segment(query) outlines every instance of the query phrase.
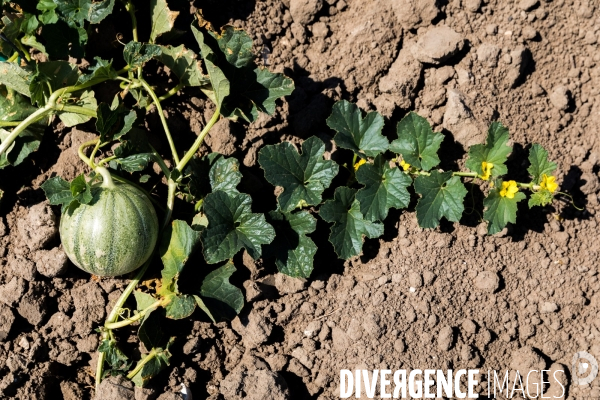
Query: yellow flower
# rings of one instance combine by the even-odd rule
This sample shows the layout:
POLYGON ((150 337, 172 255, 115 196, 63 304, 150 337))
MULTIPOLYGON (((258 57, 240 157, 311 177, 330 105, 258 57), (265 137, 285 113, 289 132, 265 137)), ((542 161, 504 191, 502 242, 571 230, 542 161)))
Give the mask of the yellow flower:
POLYGON ((359 167, 366 163, 366 160, 362 159, 360 159, 355 165, 354 163, 354 168, 355 172, 359 170, 357 169, 361 168, 359 167))
POLYGON ((500 191, 500 196, 510 198, 508 199, 513 199, 518 191, 518 187, 517 186, 516 181, 512 180, 506 182, 502 182, 502 188, 500 191))
POLYGON ((555 181, 555 177, 551 175, 552 176, 548 176, 545 174, 542 175, 542 180, 540 184, 540 188, 543 189, 541 190, 546 189, 552 193, 553 193, 558 189, 558 185, 555 181))
POLYGON ((411 166, 403 160, 400 161, 400 166, 402 167, 404 171, 408 171, 409 170, 411 166))
POLYGON ((482 174, 480 179, 488 181, 491 175, 491 171, 494 166, 492 163, 488 163, 484 161, 482 163, 483 176, 482 174))

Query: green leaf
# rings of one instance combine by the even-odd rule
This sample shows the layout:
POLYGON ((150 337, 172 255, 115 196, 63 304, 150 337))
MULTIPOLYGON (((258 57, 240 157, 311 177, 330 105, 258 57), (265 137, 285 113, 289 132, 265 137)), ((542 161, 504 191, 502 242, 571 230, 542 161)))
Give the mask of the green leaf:
POLYGON ((172 319, 176 320, 186 318, 190 316, 194 312, 196 305, 195 298, 191 295, 187 295, 175 295, 171 297, 171 301, 165 306, 166 313, 166 317, 172 319))
POLYGON ((71 194, 73 198, 82 204, 88 204, 93 200, 92 190, 89 184, 86 180, 84 174, 80 174, 71 182, 70 187, 71 194))
POLYGON ((31 105, 29 100, 12 89, 8 87, 6 88, 0 86, 0 121, 10 122, 17 121, 21 121, 25 119, 30 115, 37 110, 36 108, 31 105))
POLYGON ((266 222, 264 215, 251 212, 251 198, 248 194, 219 191, 215 191, 207 196, 204 201, 204 210, 209 222, 208 227, 202 231, 202 240, 205 259, 210 264, 218 263, 232 257, 244 247, 255 260, 261 256, 261 245, 270 243, 274 238, 274 228, 266 222))
POLYGON ((343 259, 348 259, 361 253, 363 242, 363 236, 370 238, 376 238, 383 234, 383 225, 379 223, 375 223, 365 220, 360 210, 360 203, 355 198, 356 190, 346 187, 338 187, 335 191, 333 200, 326 201, 319 211, 320 216, 327 222, 333 223, 329 239, 332 244, 337 255, 343 259))
POLYGON ((166 0, 150 0, 151 20, 150 42, 154 43, 159 36, 172 30, 174 26, 175 20, 180 13, 169 10, 166 0))
POLYGON ((283 191, 278 197, 278 204, 282 211, 290 211, 298 207, 310 205, 318 205, 321 201, 323 191, 330 185, 333 178, 337 175, 339 168, 334 161, 322 159, 326 148, 324 144, 318 137, 311 137, 302 143, 302 151, 300 155, 294 145, 288 142, 266 146, 260 150, 258 160, 260 165, 265 172, 265 179, 273 185, 283 187, 283 191))
POLYGON ((119 373, 125 374, 129 370, 131 363, 126 355, 119 349, 115 340, 106 339, 102 340, 98 348, 98 352, 105 353, 105 361, 110 367, 109 371, 108 371, 111 375, 119 373))
POLYGON ((220 50, 229 64, 237 68, 249 66, 252 64, 254 57, 252 50, 253 43, 251 38, 242 30, 236 29, 231 26, 225 26, 219 36, 213 32, 209 32, 217 41, 220 50))
POLYGON ((48 54, 44 45, 38 41, 38 38, 34 35, 26 35, 21 38, 21 43, 25 45, 33 48, 41 52, 44 56, 48 57, 48 54))
POLYGON ((440 133, 434 133, 428 121, 414 112, 411 112, 398 123, 397 130, 398 138, 391 143, 390 150, 395 153, 401 154, 405 162, 417 168, 427 171, 439 164, 440 160, 437 153, 444 136, 440 133))
POLYGON ((15 49, 11 44, 16 42, 21 33, 21 24, 22 20, 13 16, 3 15, 1 19, 2 24, 0 31, 0 33, 9 40, 0 39, 0 51, 8 58, 14 53, 15 49))
POLYGON ((51 93, 61 88, 71 86, 76 84, 78 80, 79 74, 77 66, 65 61, 51 61, 36 64, 36 72, 31 79, 29 87, 32 103, 37 102, 38 106, 43 106, 51 93))
POLYGON ((30 35, 35 32, 35 31, 39 26, 39 22, 36 16, 31 14, 25 13, 24 14, 22 20, 21 27, 21 31, 27 35, 30 35))
POLYGON ((242 310, 244 303, 244 298, 241 290, 229 282, 229 279, 236 269, 232 262, 228 262, 223 266, 208 274, 203 281, 200 291, 200 296, 194 296, 198 305, 214 322, 229 321, 233 319, 242 310))
POLYGON ((57 10, 65 17, 68 22, 73 22, 83 27, 85 21, 88 21, 93 24, 99 23, 112 12, 114 5, 114 0, 103 0, 99 1, 85 0, 54 0, 54 2, 57 6, 57 10))
POLYGON ((155 309, 150 309, 144 316, 138 330, 138 336, 146 348, 147 349, 151 349, 154 347, 159 347, 162 343, 164 335, 161 325, 161 320, 159 312, 154 312, 155 309))
MULTIPOLYGON (((156 303, 157 299, 151 295, 143 292, 139 290, 137 290, 133 292, 136 302, 137 307, 136 308, 138 312, 148 309, 155 303, 156 303)), ((156 307, 152 308, 155 309, 156 307)))
POLYGON ((397 167, 390 167, 389 162, 382 155, 378 155, 375 159, 373 164, 366 163, 360 166, 356 173, 356 178, 358 182, 365 186, 357 192, 356 198, 360 203, 361 212, 368 221, 383 221, 387 216, 389 209, 393 207, 399 209, 408 207, 410 200, 410 195, 406 187, 411 185, 412 181, 411 177, 403 172, 397 167))
POLYGON ((334 138, 334 140, 338 147, 351 150, 356 154, 362 157, 366 156, 373 157, 387 150, 389 146, 389 141, 381 134, 384 124, 384 119, 378 112, 369 112, 363 120, 363 114, 358 106, 345 100, 334 103, 331 116, 326 121, 328 126, 337 132, 334 138))
POLYGON ((535 206, 545 206, 552 203, 554 199, 553 193, 546 189, 542 189, 532 194, 528 202, 529 209, 535 206))
POLYGON ((551 176, 554 171, 557 167, 556 163, 552 162, 548 160, 548 153, 541 145, 537 144, 533 144, 530 150, 528 158, 530 162, 530 166, 527 170, 532 177, 532 182, 537 185, 541 182, 543 175, 551 176))
POLYGON ((185 174, 189 177, 188 189, 191 195, 197 200, 203 199, 208 194, 212 191, 210 176, 211 169, 216 162, 223 157, 221 154, 213 152, 200 158, 193 158, 188 164, 185 170, 185 174))
POLYGON ((140 171, 146 168, 150 160, 154 157, 148 144, 146 132, 140 129, 133 128, 127 133, 118 138, 123 143, 114 150, 114 154, 117 158, 111 161, 111 166, 117 167, 119 166, 124 170, 130 172, 135 172, 140 171))
POLYGON ((229 158, 219 157, 212 166, 209 173, 209 177, 212 189, 212 191, 219 191, 219 190, 236 193, 238 192, 236 188, 241 181, 242 175, 239 171, 239 162, 234 158, 229 158))
POLYGON ((42 14, 38 15, 38 18, 40 22, 45 25, 55 24, 58 20, 58 16, 56 13, 57 4, 52 0, 38 0, 36 7, 37 10, 42 11, 42 14))
POLYGON ((95 79, 113 79, 117 77, 117 74, 112 65, 112 61, 103 60, 99 57, 94 57, 95 63, 92 67, 89 68, 89 74, 81 75, 78 80, 79 84, 85 83, 95 79))
POLYGON ((185 221, 178 220, 174 220, 164 231, 159 249, 161 259, 164 265, 162 272, 162 285, 164 289, 178 294, 178 278, 199 241, 201 235, 192 229, 185 221))
POLYGON ((197 60, 197 55, 191 50, 187 49, 182 45, 177 47, 167 46, 160 46, 161 50, 161 54, 158 56, 158 60, 167 66, 178 78, 181 83, 186 86, 203 86, 209 83, 209 80, 203 75, 199 60, 197 60))
POLYGON ((31 93, 29 87, 30 72, 22 68, 15 63, 5 62, 0 62, 0 84, 4 85, 8 88, 12 89, 23 95, 30 97, 31 93))
POLYGON ((43 190, 51 205, 57 205, 70 204, 73 200, 73 195, 71 191, 69 182, 68 182, 60 177, 56 176, 45 181, 41 186, 43 190))
POLYGON ((197 27, 197 22, 193 22, 192 29, 194 35, 200 47, 201 54, 204 60, 209 77, 210 83, 210 88, 202 89, 216 106, 220 107, 222 105, 223 101, 230 93, 230 82, 225 76, 223 72, 217 65, 217 57, 213 50, 205 43, 205 36, 197 27))
POLYGON ((152 349, 154 356, 144 364, 140 371, 131 379, 137 387, 144 387, 151 379, 157 375, 169 365, 171 354, 168 348, 175 338, 172 338, 165 349, 157 348, 152 349))
POLYGON ((161 46, 150 44, 131 41, 124 48, 123 52, 124 58, 127 64, 132 68, 136 68, 141 66, 151 59, 158 57, 161 53, 161 46))
MULTIPOLYGON (((87 121, 91 120, 91 116, 71 112, 59 111, 58 110, 57 114, 66 127, 70 127, 87 122, 87 121)), ((86 91, 81 92, 78 99, 72 104, 80 107, 92 110, 96 110, 98 106, 97 105, 97 101, 95 97, 94 91, 86 91)))
POLYGON ((130 173, 142 171, 146 168, 153 157, 153 153, 139 153, 127 157, 115 159, 114 161, 119 164, 122 169, 130 173))
POLYGON ((97 112, 96 129, 100 135, 100 140, 102 144, 119 138, 130 131, 138 115, 133 110, 129 111, 123 107, 118 107, 114 110, 105 103, 101 103, 98 107, 97 112))
POLYGON ((499 232, 509 223, 516 223, 517 203, 527 197, 522 191, 517 192, 513 198, 504 197, 500 195, 500 189, 501 185, 497 185, 498 187, 491 191, 488 196, 484 199, 484 207, 486 208, 484 212, 483 219, 488 222, 488 234, 494 234, 499 232))
POLYGON ((472 171, 477 172, 480 176, 485 174, 482 167, 482 162, 490 163, 494 166, 491 170, 491 177, 495 177, 507 174, 507 168, 505 164, 507 160, 508 154, 512 151, 512 147, 507 145, 509 138, 509 134, 508 129, 499 122, 494 122, 489 126, 488 134, 485 145, 479 144, 470 147, 469 152, 469 157, 466 163, 466 167, 472 171))
POLYGON ((313 241, 305 235, 315 231, 316 227, 316 220, 311 214, 306 211, 301 211, 294 213, 284 213, 277 211, 271 211, 268 215, 268 221, 274 227, 276 235, 274 241, 265 247, 264 258, 275 257, 275 262, 280 272, 293 277, 308 278, 313 270, 313 262, 317 247, 313 241))
POLYGON ((444 217, 448 220, 455 222, 459 221, 464 210, 463 198, 467 195, 467 190, 459 177, 453 177, 451 172, 444 172, 432 171, 430 176, 421 175, 416 178, 414 182, 414 187, 416 192, 421 195, 416 207, 418 225, 424 228, 434 228, 438 226, 441 218, 444 217))
MULTIPOLYGON (((43 128, 38 124, 32 124, 16 138, 12 144, 8 147, 7 151, 0 155, 0 169, 8 165, 12 165, 15 166, 20 164, 33 152, 39 148, 40 140, 43 133, 43 128)), ((0 144, 11 134, 4 129, 0 129, 0 144)))

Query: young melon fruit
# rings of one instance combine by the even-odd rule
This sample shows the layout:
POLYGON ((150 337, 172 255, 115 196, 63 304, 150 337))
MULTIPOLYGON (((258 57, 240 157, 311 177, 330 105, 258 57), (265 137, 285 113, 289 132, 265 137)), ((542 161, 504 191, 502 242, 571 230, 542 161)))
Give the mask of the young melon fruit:
POLYGON ((105 276, 116 276, 126 274, 140 267, 152 254, 158 237, 159 225, 154 207, 144 193, 132 185, 113 182, 108 171, 104 168, 98 166, 95 170, 103 176, 103 184, 94 190, 94 196, 90 205, 81 204, 71 211, 63 213, 60 223, 60 237, 65 251, 70 260, 79 268, 94 275, 105 276))

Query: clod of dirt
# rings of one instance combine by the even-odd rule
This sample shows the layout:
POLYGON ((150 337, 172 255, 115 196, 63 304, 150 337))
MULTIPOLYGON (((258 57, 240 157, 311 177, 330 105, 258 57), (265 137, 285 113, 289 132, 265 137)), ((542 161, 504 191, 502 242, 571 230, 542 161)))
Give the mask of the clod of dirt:
POLYGON ((81 400, 83 397, 84 399, 83 392, 81 389, 76 383, 67 381, 60 382, 60 387, 64 400, 81 400))
POLYGON ((415 58, 421 62, 431 64, 438 65, 448 60, 463 49, 465 42, 463 36, 447 26, 439 26, 431 29, 418 39, 416 45, 412 47, 412 52, 415 58))
POLYGON ((31 261, 21 255, 15 254, 10 254, 8 258, 7 269, 12 272, 13 275, 23 278, 28 281, 33 281, 36 275, 36 271, 35 264, 31 261))
POLYGON ((215 124, 211 130, 210 135, 206 135, 205 143, 210 147, 212 152, 217 152, 226 156, 232 156, 236 151, 236 138, 232 131, 234 122, 226 118, 223 118, 215 124))
POLYGON ((10 332, 10 330, 15 319, 14 315, 12 311, 8 306, 4 305, 0 305, 0 342, 5 340, 10 332))
POLYGON ((442 351, 447 351, 451 349, 454 341, 454 334, 453 329, 449 326, 444 326, 438 334, 437 343, 438 348, 442 351))
POLYGON ((155 400, 183 400, 184 398, 182 394, 180 393, 166 392, 162 394, 155 400))
POLYGON ((499 47, 493 44, 489 43, 482 43, 477 50, 477 57, 478 61, 485 65, 489 67, 496 67, 498 63, 498 59, 501 51, 499 47))
POLYGON ((288 399, 290 395, 287 384, 283 377, 274 372, 263 369, 251 371, 247 371, 244 369, 237 369, 231 373, 222 381, 219 388, 221 394, 226 398, 242 398, 250 400, 281 400, 288 399))
POLYGON ((570 93, 569 89, 561 85, 554 88, 552 92, 549 96, 549 100, 554 107, 559 110, 564 111, 568 109, 570 100, 570 93))
POLYGON ((45 246, 58 232, 58 220, 47 201, 36 205, 30 208, 27 217, 17 222, 18 229, 20 234, 21 240, 26 243, 30 250, 38 250, 45 246))
POLYGON ((478 11, 482 5, 482 0, 465 0, 465 1, 464 5, 467 10, 474 13, 478 11))
POLYGON ((496 272, 488 271, 483 271, 478 274, 474 280, 474 286, 478 289, 482 291, 490 293, 494 293, 498 289, 500 281, 499 277, 496 272))
POLYGON ((38 283, 31 283, 29 290, 20 301, 16 311, 32 325, 37 326, 42 322, 47 312, 47 307, 45 302, 46 298, 46 294, 44 292, 44 288, 38 283))
POLYGON ((41 332, 46 339, 64 338, 72 336, 73 324, 70 318, 65 314, 61 312, 57 312, 51 316, 49 320, 46 324, 42 329, 41 332))
POLYGON ((133 387, 133 383, 121 376, 112 376, 103 380, 96 391, 95 400, 135 400, 133 387))
POLYGON ((403 28, 408 30, 415 29, 422 26, 427 26, 436 18, 439 13, 439 11, 436 0, 397 0, 391 2, 393 10, 398 20, 401 24, 403 28))
POLYGON ((521 0, 519 3, 518 7, 524 11, 528 11, 532 9, 538 5, 539 4, 539 0, 521 0))
POLYGON ((4 285, 0 285, 0 301, 4 302, 7 306, 13 307, 17 304, 22 297, 26 291, 26 285, 25 280, 19 277, 13 277, 10 282, 4 285))
POLYGON ((460 92, 456 90, 450 89, 447 94, 447 103, 446 110, 443 117, 443 127, 453 133, 455 140, 466 148, 474 144, 483 142, 485 135, 485 130, 482 125, 474 117, 471 110, 467 104, 465 96, 460 92))
POLYGON ((80 360, 81 355, 75 346, 69 341, 65 339, 58 339, 50 349, 48 353, 48 357, 52 360, 64 365, 69 366, 80 360))
POLYGON ((464 319, 462 323, 462 330, 466 333, 470 335, 472 335, 476 333, 477 327, 475 323, 472 320, 468 319, 464 319))
MULTIPOLYGON (((515 371, 518 371, 521 377, 528 377, 527 382, 523 378, 523 386, 528 386, 528 393, 535 393, 541 379, 540 372, 541 371, 546 369, 546 362, 531 346, 526 346, 512 352, 512 356, 510 366, 513 371, 510 375, 511 381, 515 376, 515 371)), ((508 387, 512 387, 513 382, 511 382, 508 387)), ((519 386, 519 382, 515 383, 519 386)))
POLYGON ((273 325, 257 312, 253 311, 245 318, 236 317, 232 322, 232 328, 241 335, 245 346, 250 349, 254 348, 267 341, 273 329, 273 325))
POLYGON ((557 311, 558 310, 558 306, 556 303, 550 302, 542 302, 540 306, 540 313, 545 314, 549 313, 553 313, 557 311))
POLYGON ((4 220, 1 216, 0 219, 0 238, 6 235, 8 230, 7 229, 6 224, 5 226, 4 220))
POLYGON ((548 372, 546 373, 549 378, 550 382, 549 388, 543 391, 546 398, 564 398, 565 392, 565 388, 567 388, 569 384, 569 380, 567 374, 568 368, 564 365, 560 363, 553 363, 550 367, 548 372))
POLYGON ((379 88, 383 93, 392 93, 394 103, 398 106, 405 109, 410 108, 416 95, 415 91, 421 79, 423 67, 421 62, 417 61, 408 49, 403 48, 385 76, 380 79, 379 84, 379 88))
POLYGON ((33 253, 33 257, 37 270, 40 274, 50 278, 64 274, 68 268, 68 258, 62 248, 62 246, 56 247, 50 250, 39 250, 33 253))
POLYGON ((311 23, 316 15, 321 9, 323 6, 323 0, 290 0, 290 12, 294 22, 304 25, 311 23))
POLYGON ((275 274, 275 286, 281 295, 286 294, 292 294, 304 290, 306 283, 306 279, 297 278, 293 278, 281 273, 275 274))
POLYGON ((89 334, 95 326, 103 320, 105 313, 105 301, 100 288, 95 282, 90 282, 72 290, 71 293, 75 307, 75 311, 72 318, 75 328, 74 333, 84 335, 89 334))

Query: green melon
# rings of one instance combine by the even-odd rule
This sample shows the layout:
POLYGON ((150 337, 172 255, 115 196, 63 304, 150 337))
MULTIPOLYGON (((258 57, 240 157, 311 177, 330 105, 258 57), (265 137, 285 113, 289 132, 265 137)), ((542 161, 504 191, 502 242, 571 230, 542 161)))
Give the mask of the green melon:
POLYGON ((93 190, 94 197, 91 203, 87 205, 81 204, 70 212, 63 213, 60 223, 60 235, 63 247, 70 260, 82 270, 100 276, 116 276, 126 274, 140 267, 151 255, 155 247, 159 230, 158 220, 153 205, 142 191, 128 184, 113 183, 107 170, 99 171, 105 180, 101 186, 93 190))

